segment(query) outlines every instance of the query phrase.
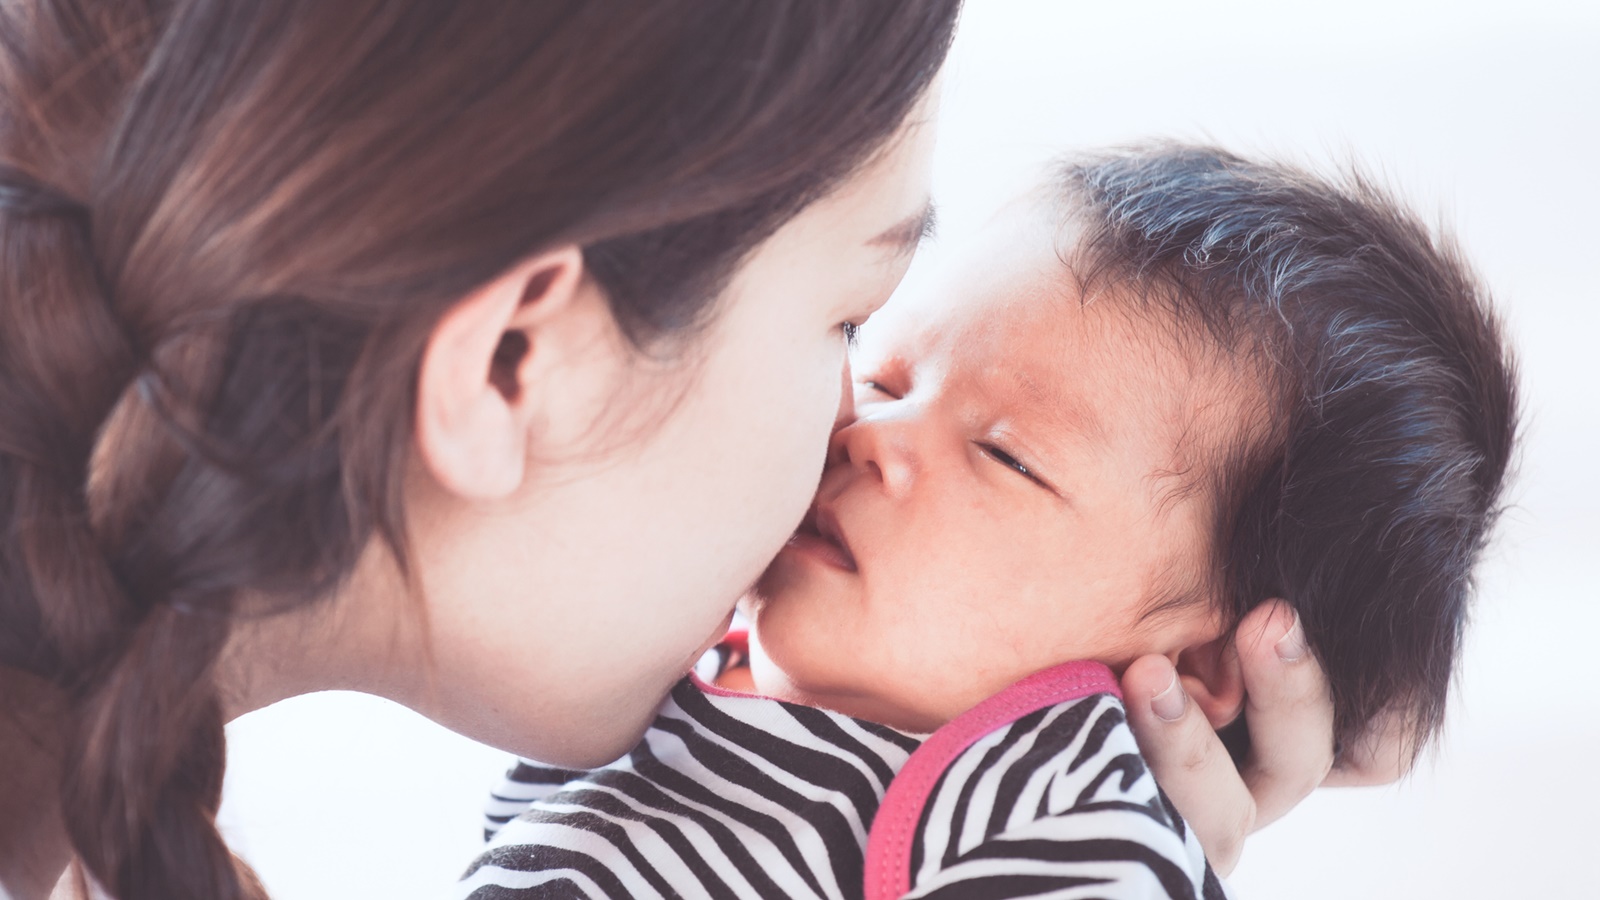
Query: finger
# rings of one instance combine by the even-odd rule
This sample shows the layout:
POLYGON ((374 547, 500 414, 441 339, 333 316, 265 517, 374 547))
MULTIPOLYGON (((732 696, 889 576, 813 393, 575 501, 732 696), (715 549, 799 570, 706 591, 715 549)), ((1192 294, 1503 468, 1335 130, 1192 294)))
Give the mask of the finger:
POLYGON ((1130 724, 1153 776, 1196 836, 1215 870, 1226 877, 1237 863, 1246 836, 1253 828, 1257 807, 1227 751, 1199 707, 1188 698, 1171 662, 1158 654, 1134 661, 1123 674, 1122 685, 1130 724))
POLYGON ((1365 733, 1340 753, 1331 772, 1323 782, 1323 786, 1366 786, 1387 784, 1396 781, 1409 771, 1414 757, 1414 730, 1411 719, 1403 712, 1390 710, 1381 715, 1369 725, 1365 733))
POLYGON ((1246 690, 1246 713, 1252 748, 1241 774, 1256 802, 1255 828, 1264 827, 1295 806, 1325 780, 1333 763, 1333 707, 1323 670, 1307 646, 1297 614, 1284 601, 1270 601, 1255 608, 1241 621, 1236 642, 1246 690))

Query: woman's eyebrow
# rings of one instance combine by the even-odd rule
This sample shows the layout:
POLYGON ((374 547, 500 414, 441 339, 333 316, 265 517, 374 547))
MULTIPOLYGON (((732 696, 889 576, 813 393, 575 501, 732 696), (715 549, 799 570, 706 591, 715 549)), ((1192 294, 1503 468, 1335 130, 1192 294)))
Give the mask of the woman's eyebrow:
POLYGON ((897 254, 912 253, 923 239, 931 237, 935 234, 937 218, 935 206, 930 199, 918 210, 870 240, 868 245, 889 247, 897 254))

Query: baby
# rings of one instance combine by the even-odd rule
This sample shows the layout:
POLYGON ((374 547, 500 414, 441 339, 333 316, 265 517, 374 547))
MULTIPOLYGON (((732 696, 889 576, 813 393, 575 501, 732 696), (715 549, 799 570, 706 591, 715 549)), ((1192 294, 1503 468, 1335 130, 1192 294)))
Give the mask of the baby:
POLYGON ((1246 699, 1231 634, 1245 612, 1269 598, 1287 599, 1331 683, 1339 741, 1357 737, 1380 715, 1401 714, 1417 748, 1438 729, 1462 628, 1472 566, 1491 522, 1512 448, 1514 379, 1498 329, 1466 267, 1400 207, 1358 179, 1341 186, 1204 147, 1161 145, 1069 162, 1044 186, 1009 207, 941 273, 926 303, 890 303, 862 332, 854 410, 835 435, 813 509, 747 600, 748 640, 735 635, 673 691, 645 739, 627 758, 588 774, 521 764, 496 796, 491 828, 521 812, 466 875, 462 895, 643 897, 1224 896, 1195 841, 1148 775, 1122 713, 1115 675, 1136 657, 1158 653, 1173 659, 1187 695, 1219 726, 1238 718, 1246 699))

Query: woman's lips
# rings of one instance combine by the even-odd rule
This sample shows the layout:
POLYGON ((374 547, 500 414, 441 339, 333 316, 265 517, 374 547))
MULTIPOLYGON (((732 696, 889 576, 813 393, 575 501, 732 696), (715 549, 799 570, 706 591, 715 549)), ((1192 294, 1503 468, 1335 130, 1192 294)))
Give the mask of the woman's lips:
POLYGON ((813 556, 834 567, 852 573, 858 571, 855 559, 843 537, 836 520, 830 512, 813 506, 789 542, 789 546, 813 556))

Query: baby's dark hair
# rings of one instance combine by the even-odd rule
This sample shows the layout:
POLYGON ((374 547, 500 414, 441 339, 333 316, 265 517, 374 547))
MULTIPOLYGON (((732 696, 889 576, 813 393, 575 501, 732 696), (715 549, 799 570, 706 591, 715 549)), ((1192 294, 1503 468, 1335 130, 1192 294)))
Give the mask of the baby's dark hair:
POLYGON ((1151 312, 1170 311, 1181 332, 1248 361, 1273 399, 1272 425, 1224 445, 1205 477, 1213 503, 1214 588, 1207 591, 1231 624, 1264 599, 1283 597, 1297 610, 1309 645, 1326 669, 1335 707, 1335 740, 1346 746, 1382 713, 1401 714, 1416 753, 1438 732, 1465 622, 1473 567, 1497 513, 1517 430, 1514 365, 1481 286, 1450 239, 1435 236, 1396 200, 1357 172, 1333 183, 1291 166, 1250 161, 1211 147, 1162 143, 1068 161, 1058 169, 1061 206, 1072 242, 1068 260, 1088 299, 1101 286, 1151 312))

